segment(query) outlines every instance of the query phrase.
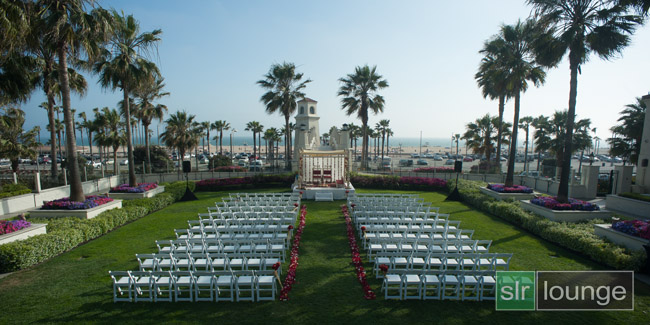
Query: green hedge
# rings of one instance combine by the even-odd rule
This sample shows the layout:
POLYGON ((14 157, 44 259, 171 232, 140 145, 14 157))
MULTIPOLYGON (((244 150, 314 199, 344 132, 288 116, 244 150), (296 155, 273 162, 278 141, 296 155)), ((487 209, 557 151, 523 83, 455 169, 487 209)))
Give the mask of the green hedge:
MULTIPOLYGON (((186 182, 178 182, 170 184, 165 184, 165 192, 151 198, 123 201, 123 208, 106 211, 92 219, 81 219, 73 217, 52 219, 47 219, 47 234, 31 237, 25 240, 0 245, 0 273, 11 272, 35 265, 69 250, 83 243, 103 235, 122 225, 140 218, 174 203, 183 196, 186 186, 186 182)), ((194 189, 194 183, 190 182, 190 188, 194 189)))
POLYGON ((19 184, 4 184, 0 192, 0 198, 3 198, 15 196, 32 193, 31 189, 27 188, 25 185, 19 184))
MULTIPOLYGON (((469 204, 478 209, 504 219, 509 222, 527 230, 549 241, 574 251, 585 255, 596 261, 617 269, 632 270, 639 270, 645 262, 646 256, 645 251, 630 251, 618 245, 612 243, 601 238, 594 233, 593 224, 598 223, 605 223, 605 221, 596 219, 580 223, 569 223, 555 222, 523 210, 516 201, 499 201, 481 193, 479 187, 486 185, 482 182, 460 180, 458 190, 464 202, 469 204)), ((450 181, 447 186, 450 191, 454 188, 455 181, 450 181)))
POLYGON ((650 202, 650 196, 648 195, 643 195, 639 193, 625 192, 618 195, 620 196, 632 199, 641 200, 641 201, 650 202))

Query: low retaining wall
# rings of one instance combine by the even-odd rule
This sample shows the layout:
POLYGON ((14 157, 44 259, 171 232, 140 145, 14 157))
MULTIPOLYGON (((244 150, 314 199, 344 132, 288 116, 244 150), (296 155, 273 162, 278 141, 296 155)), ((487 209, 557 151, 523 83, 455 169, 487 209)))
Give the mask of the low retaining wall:
POLYGON ((0 245, 20 240, 23 240, 33 236, 42 234, 46 234, 46 228, 47 224, 32 224, 30 227, 19 230, 8 234, 0 235, 0 245))
POLYGON ((101 213, 105 211, 113 209, 122 207, 122 200, 114 200, 114 201, 106 203, 96 207, 90 209, 78 210, 48 210, 38 209, 29 211, 30 216, 35 217, 47 218, 68 217, 77 217, 83 219, 90 219, 95 217, 101 213))
POLYGON ((622 232, 612 229, 612 224, 594 224, 594 230, 596 235, 606 238, 611 241, 615 243, 626 247, 632 250, 644 250, 643 245, 650 245, 650 240, 645 239, 638 237, 626 234, 622 232))
POLYGON ((165 187, 163 186, 160 186, 148 191, 140 193, 108 193, 108 196, 115 199, 130 200, 134 199, 149 198, 154 196, 165 191, 165 187))
POLYGON ((520 201, 522 209, 532 212, 553 221, 562 222, 576 222, 584 220, 600 218, 607 218, 610 216, 610 212, 606 210, 588 211, 555 210, 550 209, 531 203, 529 199, 520 201))
POLYGON ((502 193, 491 190, 485 187, 481 187, 480 190, 483 194, 487 195, 501 201, 502 200, 512 199, 513 200, 529 200, 535 197, 535 193, 502 193))
POLYGON ((650 218, 650 202, 647 202, 615 195, 607 195, 606 200, 606 205, 607 209, 629 215, 646 218, 650 218))

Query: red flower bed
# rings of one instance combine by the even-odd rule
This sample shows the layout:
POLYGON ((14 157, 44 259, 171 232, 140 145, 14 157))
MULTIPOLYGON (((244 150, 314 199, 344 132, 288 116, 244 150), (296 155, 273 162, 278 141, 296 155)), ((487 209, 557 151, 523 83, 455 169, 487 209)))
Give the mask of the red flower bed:
POLYGON ((291 290, 296 278, 296 270, 298 265, 299 253, 299 249, 301 237, 303 232, 306 221, 306 212, 307 214, 306 204, 301 207, 299 223, 295 236, 294 234, 293 242, 288 270, 285 279, 284 283, 279 296, 279 301, 288 301, 288 294, 291 290))
POLYGON ((356 240, 354 227, 353 227, 352 223, 347 206, 342 204, 341 209, 346 221, 347 233, 348 238, 352 255, 352 263, 354 264, 357 278, 363 288, 364 294, 364 298, 370 300, 375 299, 376 295, 373 291, 369 285, 367 281, 367 277, 356 240))

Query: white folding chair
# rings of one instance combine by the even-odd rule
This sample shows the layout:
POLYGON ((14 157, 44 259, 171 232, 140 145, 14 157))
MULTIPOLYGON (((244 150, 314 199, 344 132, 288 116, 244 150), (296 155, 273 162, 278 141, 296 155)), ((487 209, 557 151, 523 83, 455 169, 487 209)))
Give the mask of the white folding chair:
POLYGON ((423 274, 421 277, 422 283, 421 287, 422 291, 422 299, 427 300, 431 299, 440 300, 441 290, 441 282, 438 276, 429 274, 423 274))
POLYGON ((257 295, 257 301, 264 301, 268 300, 273 302, 275 299, 276 284, 275 277, 270 275, 263 275, 257 277, 256 291, 257 295), (270 296, 267 294, 264 293, 270 293, 270 296))
POLYGON ((194 292, 194 301, 214 301, 215 291, 218 296, 218 290, 216 286, 216 282, 217 280, 213 272, 209 272, 200 271, 198 272, 193 272, 193 276, 195 277, 194 292), (207 291, 207 297, 205 294, 207 291))
POLYGON ((419 275, 415 274, 406 274, 402 276, 402 282, 403 298, 404 300, 411 299, 416 299, 420 300, 422 296, 421 295, 421 280, 419 275))
POLYGON ((150 271, 131 271, 130 273, 133 280, 134 290, 134 294, 135 302, 142 301, 147 301, 154 302, 153 287, 153 278, 150 271))
POLYGON ((195 279, 190 271, 178 271, 174 273, 176 277, 174 281, 175 283, 175 289, 174 296, 176 302, 183 301, 187 301, 192 302, 194 298, 193 294, 194 290, 195 283, 195 279))
POLYGON ((215 297, 215 301, 229 301, 233 302, 235 297, 234 288, 235 278, 232 273, 229 275, 222 275, 217 278, 215 285, 217 293, 215 297))
POLYGON ((136 254, 136 259, 138 260, 139 266, 139 270, 142 271, 155 271, 157 268, 157 261, 158 261, 155 254, 136 254))
POLYGON ((237 277, 236 284, 236 298, 237 302, 242 301, 255 301, 255 286, 256 278, 253 273, 249 275, 247 274, 245 275, 241 275, 237 277))
POLYGON ((444 300, 451 299, 455 300, 459 300, 460 296, 460 281, 455 275, 449 274, 445 274, 440 276, 442 280, 441 289, 441 299, 444 300))
POLYGON ((122 301, 126 301, 131 302, 132 300, 133 283, 133 279, 128 271, 109 271, 113 284, 113 298, 114 302, 122 301), (126 298, 122 297, 125 293, 128 294, 126 298))
POLYGON ((382 291, 384 291, 385 299, 397 299, 402 300, 402 280, 400 275, 394 274, 387 274, 384 278, 382 285, 382 291), (395 293, 391 295, 391 291, 395 291, 395 293))
POLYGON ((174 278, 171 274, 171 271, 155 271, 151 273, 153 281, 154 302, 161 301, 165 301, 172 302, 174 289, 174 278))

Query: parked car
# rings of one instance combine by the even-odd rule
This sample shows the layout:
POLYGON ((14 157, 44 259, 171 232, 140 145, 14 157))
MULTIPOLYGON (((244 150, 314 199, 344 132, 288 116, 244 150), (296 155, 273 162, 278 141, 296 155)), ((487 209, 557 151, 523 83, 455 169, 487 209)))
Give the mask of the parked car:
POLYGON ((466 162, 472 162, 475 160, 471 157, 467 156, 463 158, 463 161, 466 162))
POLYGON ((263 169, 263 161, 259 160, 255 160, 250 163, 250 171, 262 171, 263 169))
POLYGON ((455 161, 452 159, 448 159, 445 163, 445 165, 454 165, 455 161))
POLYGON ((540 172, 538 171, 524 171, 520 173, 519 176, 539 177, 541 176, 540 172))
POLYGON ((434 155, 433 159, 436 161, 442 161, 443 159, 443 157, 439 155, 434 155))
POLYGON ((420 159, 418 160, 417 161, 417 165, 428 165, 428 162, 426 160, 420 159))
POLYGON ((413 160, 409 159, 403 159, 399 161, 399 166, 404 167, 408 167, 413 166, 413 160))
POLYGON ((419 154, 413 153, 415 154, 411 154, 411 158, 420 158, 419 154))
POLYGON ((126 160, 121 161, 119 164, 123 166, 125 166, 129 164, 129 163, 128 159, 124 159, 126 160))

